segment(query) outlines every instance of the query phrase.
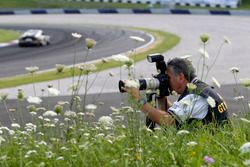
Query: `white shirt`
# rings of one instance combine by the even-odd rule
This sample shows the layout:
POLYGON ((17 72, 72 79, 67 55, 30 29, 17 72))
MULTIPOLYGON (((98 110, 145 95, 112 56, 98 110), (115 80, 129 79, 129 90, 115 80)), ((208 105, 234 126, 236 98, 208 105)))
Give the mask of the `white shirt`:
POLYGON ((177 121, 181 123, 185 121, 190 118, 202 119, 207 115, 208 109, 208 103, 205 98, 202 97, 198 95, 192 94, 188 94, 190 95, 187 95, 182 99, 179 101, 174 102, 173 105, 167 110, 174 116, 175 116, 177 121))

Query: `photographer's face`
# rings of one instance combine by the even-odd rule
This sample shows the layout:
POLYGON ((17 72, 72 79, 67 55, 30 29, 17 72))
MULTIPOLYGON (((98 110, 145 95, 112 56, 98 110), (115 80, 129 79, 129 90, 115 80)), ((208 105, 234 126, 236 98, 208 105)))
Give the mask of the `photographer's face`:
POLYGON ((184 91, 186 87, 187 81, 185 78, 183 73, 177 74, 174 73, 171 67, 169 68, 167 68, 166 73, 168 75, 169 79, 169 83, 171 88, 179 94, 182 94, 184 91))

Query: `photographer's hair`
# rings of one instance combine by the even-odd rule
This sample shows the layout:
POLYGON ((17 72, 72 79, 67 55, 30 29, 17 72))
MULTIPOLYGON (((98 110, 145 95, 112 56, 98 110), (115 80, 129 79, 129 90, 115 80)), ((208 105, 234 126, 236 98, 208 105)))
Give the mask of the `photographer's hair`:
POLYGON ((172 68, 174 74, 177 75, 181 73, 183 73, 186 79, 190 82, 196 77, 195 70, 190 60, 183 58, 172 58, 174 59, 170 59, 167 63, 167 68, 172 68))

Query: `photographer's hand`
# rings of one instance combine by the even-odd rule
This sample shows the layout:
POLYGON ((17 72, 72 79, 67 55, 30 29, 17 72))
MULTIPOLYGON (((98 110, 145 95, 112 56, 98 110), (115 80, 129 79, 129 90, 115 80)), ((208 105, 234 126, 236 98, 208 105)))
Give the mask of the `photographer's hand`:
POLYGON ((140 92, 138 88, 132 87, 122 87, 122 89, 130 94, 134 100, 138 101, 140 98, 140 92))

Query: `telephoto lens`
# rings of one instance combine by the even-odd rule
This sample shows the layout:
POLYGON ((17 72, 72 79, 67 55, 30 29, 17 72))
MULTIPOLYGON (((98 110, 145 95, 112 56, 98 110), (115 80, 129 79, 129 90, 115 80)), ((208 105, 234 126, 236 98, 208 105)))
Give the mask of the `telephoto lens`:
MULTIPOLYGON (((134 81, 138 83, 139 85, 139 90, 154 90, 158 89, 160 85, 160 81, 156 78, 144 78, 142 79, 135 79, 134 81)), ((121 88, 123 87, 127 86, 126 85, 127 80, 120 80, 119 83, 119 90, 121 93, 126 92, 121 88)))

